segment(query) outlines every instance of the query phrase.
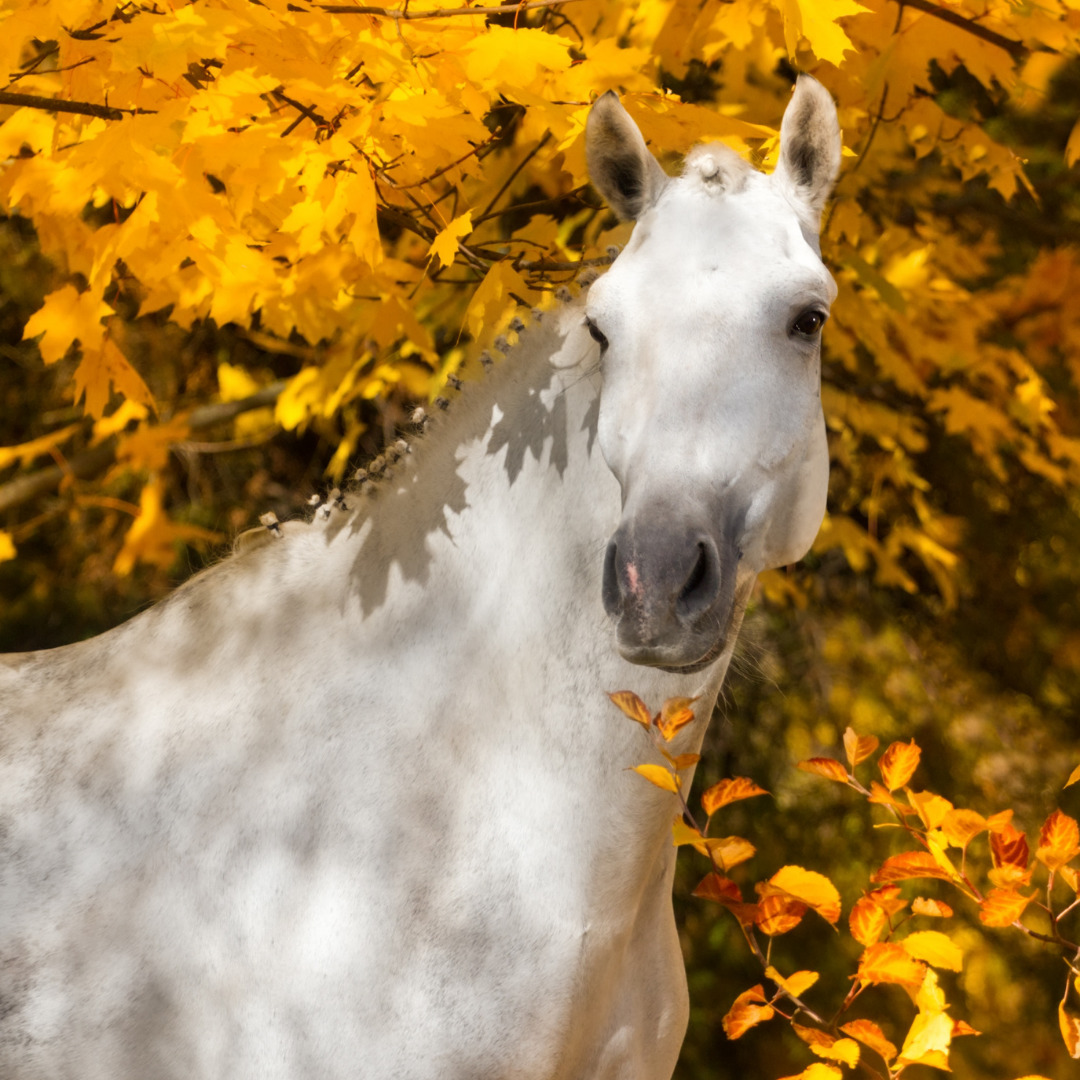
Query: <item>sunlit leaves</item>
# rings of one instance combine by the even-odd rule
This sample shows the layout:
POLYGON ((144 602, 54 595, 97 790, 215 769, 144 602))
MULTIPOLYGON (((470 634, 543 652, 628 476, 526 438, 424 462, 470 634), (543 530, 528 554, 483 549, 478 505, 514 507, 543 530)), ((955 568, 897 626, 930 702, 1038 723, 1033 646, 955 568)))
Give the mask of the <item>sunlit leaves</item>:
POLYGON ((887 928, 891 928, 891 917, 903 911, 908 902, 900 898, 900 887, 890 885, 870 891, 860 898, 853 906, 849 914, 849 928, 853 938, 865 946, 872 945, 878 941, 887 928))
POLYGON ((888 883, 918 878, 935 878, 949 881, 951 876, 929 852, 920 851, 902 853, 888 858, 877 871, 870 876, 873 883, 888 883))
POLYGON ((910 955, 933 966, 959 972, 962 967, 962 955, 960 950, 947 935, 938 931, 927 930, 911 933, 900 943, 910 955))
POLYGON ((657 787, 670 792, 677 793, 680 787, 679 777, 663 766, 650 764, 642 764, 632 767, 633 770, 657 787))
POLYGON ((802 770, 841 783, 848 783, 848 775, 842 764, 834 759, 822 757, 816 757, 799 762, 797 767, 802 770))
POLYGON ((758 984, 738 996, 722 1021, 723 1028, 728 1038, 733 1040, 739 1038, 752 1027, 770 1019, 775 1015, 775 1011, 767 1002, 762 984, 758 984))
POLYGON ((627 717, 643 725, 646 729, 650 727, 652 720, 650 712, 642 700, 637 695, 630 691, 620 691, 609 694, 610 699, 627 717))
POLYGON ((861 763, 870 757, 877 749, 880 741, 874 736, 860 736, 849 726, 844 732, 843 741, 846 755, 852 771, 861 763))
POLYGON ((472 212, 468 211, 456 218, 440 231, 431 244, 431 254, 443 266, 448 266, 452 264, 457 253, 459 241, 468 236, 472 230, 472 212))
POLYGON ((832 882, 822 874, 792 865, 781 868, 769 879, 768 886, 770 892, 777 891, 803 903, 814 910, 830 924, 835 924, 840 917, 841 903, 839 894, 832 882))
POLYGON ((1025 896, 1018 891, 999 888, 994 888, 979 905, 979 917, 984 925, 992 927, 1003 927, 1011 925, 1020 918, 1027 906, 1034 898, 1034 893, 1025 896))
POLYGON ((1059 1029, 1066 1047, 1070 1055, 1074 1059, 1080 1060, 1080 1017, 1068 1010, 1063 1000, 1058 1007, 1059 1029))
POLYGON ((911 956, 901 945, 888 942, 882 942, 871 945, 865 950, 860 959, 857 976, 860 981, 872 984, 891 983, 913 988, 917 988, 922 984, 926 970, 926 965, 911 956))
POLYGON ((864 1019, 859 1019, 847 1023, 841 1026, 841 1030, 880 1055, 887 1065, 897 1056, 897 1047, 887 1039, 879 1026, 871 1021, 864 1019))
POLYGON ((758 928, 767 936, 772 937, 785 934, 799 925, 808 909, 806 904, 790 896, 781 893, 765 892, 758 901, 755 922, 758 928))
POLYGON ((701 797, 702 806, 706 814, 710 816, 722 808, 732 803, 769 793, 750 779, 743 776, 723 780, 706 790, 701 797))
POLYGON ((697 698, 673 698, 667 700, 663 705, 657 722, 657 726, 664 739, 670 741, 684 727, 695 719, 695 715, 691 707, 697 698))
POLYGON ((1041 829, 1039 843, 1036 853, 1036 858, 1052 871, 1068 863, 1080 853, 1080 829, 1076 820, 1056 809, 1047 819, 1041 829))
POLYGON ((932 898, 916 897, 911 904, 913 914, 941 918, 948 918, 954 915, 953 909, 946 903, 932 898))
POLYGON ((820 978, 818 973, 806 970, 796 972, 786 977, 782 975, 773 966, 767 966, 766 971, 766 976, 793 998, 798 998, 814 985, 820 978))
POLYGON ((858 1044, 850 1038, 838 1038, 818 1029, 792 1022, 792 1028, 796 1034, 817 1056, 833 1061, 837 1061, 849 1067, 854 1067, 858 1062, 860 1055, 858 1044))
POLYGON ((888 747, 878 760, 878 765, 885 787, 890 793, 906 785, 914 774, 921 756, 921 750, 913 740, 909 744, 895 742, 888 747))

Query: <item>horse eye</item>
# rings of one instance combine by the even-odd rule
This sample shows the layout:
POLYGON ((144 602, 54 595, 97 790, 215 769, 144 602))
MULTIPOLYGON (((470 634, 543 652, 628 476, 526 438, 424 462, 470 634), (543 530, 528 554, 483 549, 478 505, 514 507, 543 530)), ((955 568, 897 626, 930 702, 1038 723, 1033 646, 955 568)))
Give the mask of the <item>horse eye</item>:
POLYGON ((812 309, 802 313, 795 321, 792 326, 792 332, 804 337, 811 338, 818 334, 826 320, 826 314, 817 310, 812 309))
POLYGON ((601 351, 607 350, 608 344, 608 340, 591 319, 586 317, 585 322, 589 333, 593 340, 597 342, 600 347, 601 351))

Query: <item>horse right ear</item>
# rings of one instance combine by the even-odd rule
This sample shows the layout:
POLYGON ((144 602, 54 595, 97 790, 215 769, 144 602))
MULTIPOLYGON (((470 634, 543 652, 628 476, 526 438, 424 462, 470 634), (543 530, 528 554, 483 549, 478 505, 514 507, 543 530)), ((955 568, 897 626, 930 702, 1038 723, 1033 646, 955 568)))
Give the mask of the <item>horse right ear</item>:
POLYGON ((640 131, 613 91, 609 90, 596 101, 590 110, 586 130, 586 156, 591 182, 621 220, 635 220, 654 203, 668 181, 668 177, 646 146, 640 131))

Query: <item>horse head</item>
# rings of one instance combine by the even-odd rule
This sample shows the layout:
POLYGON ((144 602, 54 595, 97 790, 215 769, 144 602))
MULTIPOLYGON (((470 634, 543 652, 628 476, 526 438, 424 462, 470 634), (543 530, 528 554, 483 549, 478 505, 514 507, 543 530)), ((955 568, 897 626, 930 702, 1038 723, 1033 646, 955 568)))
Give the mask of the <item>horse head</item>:
POLYGON ((587 147, 591 180, 617 214, 637 224, 613 267, 589 291, 584 323, 600 354, 602 381, 598 436, 604 458, 622 487, 622 519, 607 548, 603 578, 603 603, 617 626, 618 647, 626 660, 676 671, 701 670, 724 652, 758 571, 793 563, 808 551, 824 515, 829 458, 820 397, 820 335, 837 289, 819 254, 820 213, 837 175, 842 146, 835 105, 818 81, 802 76, 782 121, 779 163, 772 175, 761 174, 722 144, 700 146, 689 155, 680 176, 669 177, 646 148, 644 137, 611 91, 595 102, 588 120, 587 147))

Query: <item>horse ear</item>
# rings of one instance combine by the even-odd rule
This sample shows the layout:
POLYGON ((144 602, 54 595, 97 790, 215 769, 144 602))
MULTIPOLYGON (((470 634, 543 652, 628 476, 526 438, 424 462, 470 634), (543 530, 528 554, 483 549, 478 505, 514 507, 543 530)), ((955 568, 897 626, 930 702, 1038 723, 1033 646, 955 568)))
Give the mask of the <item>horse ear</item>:
POLYGON ((836 107, 829 92, 813 77, 803 74, 797 80, 792 98, 784 114, 781 127, 780 154, 775 176, 783 183, 793 189, 796 197, 812 211, 817 222, 838 174, 841 160, 842 144, 836 107))
POLYGON ((591 182, 621 220, 635 220, 656 201, 668 178, 659 164, 648 150, 640 131, 613 91, 608 91, 595 102, 590 111, 586 129, 586 155, 591 182))

